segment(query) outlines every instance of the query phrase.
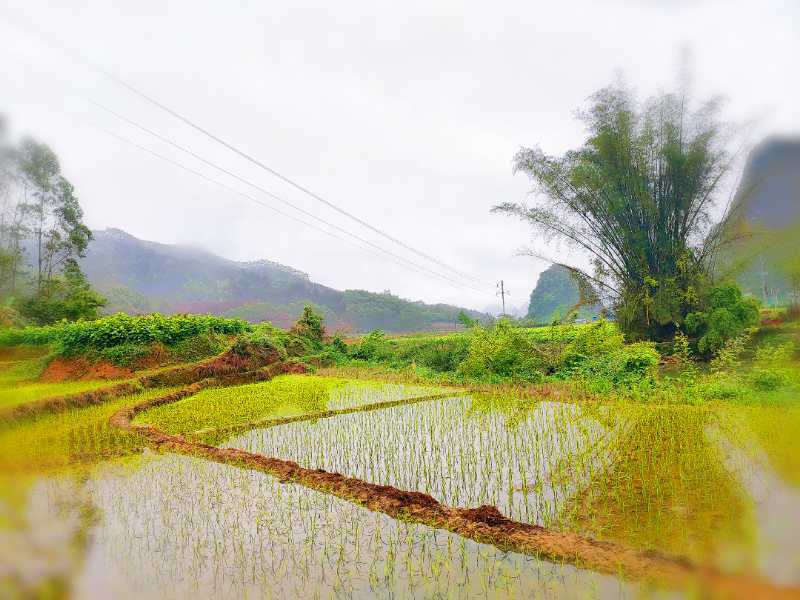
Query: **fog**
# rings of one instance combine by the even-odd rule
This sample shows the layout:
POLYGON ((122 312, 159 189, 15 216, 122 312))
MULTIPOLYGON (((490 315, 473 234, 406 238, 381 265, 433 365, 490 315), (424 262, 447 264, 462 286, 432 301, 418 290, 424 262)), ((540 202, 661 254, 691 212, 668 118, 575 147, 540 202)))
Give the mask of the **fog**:
POLYGON ((117 227, 145 240, 196 245, 237 260, 267 258, 306 271, 313 280, 338 288, 387 289, 405 298, 454 303, 480 309, 496 304, 494 284, 502 278, 511 292, 510 306, 523 306, 546 261, 517 254, 526 245, 570 263, 584 260, 567 247, 548 246, 523 224, 488 212, 498 202, 525 200, 531 186, 524 176, 512 174, 511 159, 520 146, 540 145, 547 153, 560 153, 581 143, 585 134, 574 113, 594 91, 622 77, 643 96, 670 88, 688 64, 693 94, 700 100, 719 93, 728 99, 724 114, 733 122, 748 123, 743 148, 771 134, 800 133, 798 3, 777 1, 489 3, 157 2, 0 2, 0 109, 17 135, 25 131, 50 144, 60 157, 65 174, 75 185, 91 228, 117 227), (292 210, 99 109, 97 103, 149 128, 296 205, 430 270, 447 271, 351 220, 243 159, 103 76, 90 62, 126 81, 332 203, 419 250, 484 282, 477 291, 413 270, 355 244, 333 238, 251 202, 108 135, 106 129, 286 211, 292 210))

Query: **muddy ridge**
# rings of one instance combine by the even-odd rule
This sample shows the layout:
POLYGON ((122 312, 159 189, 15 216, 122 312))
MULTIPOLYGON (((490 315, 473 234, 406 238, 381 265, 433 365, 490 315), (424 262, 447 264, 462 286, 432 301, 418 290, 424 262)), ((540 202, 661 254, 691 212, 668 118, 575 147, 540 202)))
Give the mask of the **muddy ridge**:
POLYGON ((453 391, 380 402, 368 403, 353 407, 312 412, 284 417, 274 418, 267 418, 225 427, 203 429, 194 431, 186 435, 191 439, 209 435, 218 436, 222 438, 229 437, 255 429, 264 429, 297 422, 316 420, 355 413, 366 412, 445 398, 450 398, 458 396, 458 391, 453 391))
MULTIPOLYGON (((139 433, 157 450, 198 457, 224 464, 261 471, 279 479, 332 495, 395 518, 449 531, 480 543, 493 545, 501 550, 524 554, 557 563, 567 563, 579 567, 632 580, 651 581, 678 589, 700 590, 714 597, 737 598, 800 598, 800 588, 779 586, 755 577, 725 574, 714 569, 651 551, 643 551, 610 542, 600 541, 572 533, 554 531, 535 525, 514 521, 506 517, 495 507, 462 508, 445 506, 428 494, 375 484, 320 469, 307 469, 291 461, 235 449, 222 448, 188 440, 181 436, 168 434, 150 425, 133 423, 133 417, 147 409, 185 398, 206 387, 223 384, 224 376, 195 382, 176 392, 123 409, 114 414, 110 421, 113 426, 139 433)), ((277 363, 259 371, 259 377, 268 378, 291 370, 294 366, 277 363)), ((357 408, 325 412, 327 416, 356 412, 357 408)), ((275 424, 300 420, 299 416, 263 422, 275 424)), ((374 411, 378 406, 367 406, 374 411)))
MULTIPOLYGON (((104 403, 121 397, 157 387, 184 385, 205 381, 205 386, 228 386, 267 380, 274 376, 269 370, 263 371, 265 364, 278 365, 271 356, 263 360, 255 360, 241 357, 229 351, 217 357, 201 363, 168 368, 154 373, 150 373, 131 380, 83 392, 46 398, 38 401, 30 402, 0 410, 0 427, 25 419, 104 403)), ((284 372, 302 373, 306 371, 305 366, 299 363, 286 363, 282 368, 284 372)))

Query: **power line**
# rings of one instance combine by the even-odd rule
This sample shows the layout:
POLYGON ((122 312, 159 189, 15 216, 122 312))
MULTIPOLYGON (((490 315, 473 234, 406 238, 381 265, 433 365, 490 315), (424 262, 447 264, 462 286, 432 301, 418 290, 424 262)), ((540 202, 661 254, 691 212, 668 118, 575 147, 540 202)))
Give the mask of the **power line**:
POLYGON ((259 160, 219 137, 172 109, 146 94, 102 67, 94 66, 100 73, 126 89, 225 147, 255 165, 316 200, 365 227, 419 256, 428 260, 461 276, 479 283, 483 283, 480 279, 453 267, 441 260, 415 248, 392 235, 376 227, 324 198, 265 164, 259 160))
POLYGON ((277 195, 261 186, 246 179, 160 134, 91 99, 87 99, 90 103, 120 120, 141 130, 167 144, 189 155, 207 165, 261 192, 308 217, 320 222, 377 250, 396 260, 460 286, 464 289, 486 293, 485 290, 479 289, 432 270, 424 266, 409 260, 335 224, 328 221, 277 195))
MULTIPOLYGON (((45 36, 35 28, 27 24, 23 27, 6 13, 5 18, 16 28, 37 39, 42 46, 58 49, 106 77, 117 84, 169 114, 245 159, 318 201, 406 249, 466 279, 485 285, 481 279, 459 270, 436 258, 411 246, 354 215, 308 189, 210 132, 179 113, 146 94, 77 51, 60 42, 53 36, 45 36)), ((454 280, 446 276, 421 266, 386 250, 320 218, 294 206, 298 210, 376 248, 380 251, 439 277, 463 287, 483 292, 454 280)), ((277 198, 270 192, 266 192, 271 196, 277 198)), ((279 199, 291 206, 289 202, 279 199)), ((257 189, 264 189, 254 185, 257 189)))
MULTIPOLYGON (((279 214, 341 241, 353 244, 362 249, 359 245, 322 228, 281 210, 273 206, 199 172, 113 132, 97 125, 86 123, 94 128, 116 139, 141 150, 224 189, 228 191, 241 196, 254 203, 271 210, 279 214)), ((470 288, 460 282, 390 252, 368 241, 346 232, 353 237, 362 241, 387 255, 396 263, 424 274, 445 280, 463 289, 469 289, 475 291, 482 291, 474 288, 470 288)), ((325 224, 337 229, 338 227, 319 218, 325 224)))

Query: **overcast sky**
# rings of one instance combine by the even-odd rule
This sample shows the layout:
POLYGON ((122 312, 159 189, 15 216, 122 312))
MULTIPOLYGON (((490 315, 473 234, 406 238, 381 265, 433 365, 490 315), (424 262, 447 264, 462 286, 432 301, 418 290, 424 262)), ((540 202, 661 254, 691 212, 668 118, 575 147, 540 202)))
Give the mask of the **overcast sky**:
POLYGON ((593 91, 614 81, 618 73, 643 96, 674 86, 683 54, 689 54, 697 97, 721 94, 728 98, 726 115, 734 120, 757 119, 753 140, 773 133, 800 133, 800 24, 800 4, 794 0, 482 2, 327 2, 90 1, 0 0, 0 111, 8 117, 15 132, 28 132, 51 145, 60 157, 65 174, 75 184, 91 228, 119 227, 142 239, 197 245, 236 260, 271 259, 308 272, 312 279, 336 288, 388 289, 405 298, 455 303, 481 309, 494 303, 494 282, 505 279, 513 306, 524 305, 544 262, 516 255, 519 248, 531 244, 565 261, 582 261, 567 248, 545 248, 523 224, 488 212, 493 203, 525 200, 530 185, 523 175, 512 175, 511 160, 519 146, 539 145, 550 154, 578 146, 586 135, 573 114, 593 91), (97 102, 168 137, 275 194, 416 263, 446 274, 443 268, 389 242, 233 154, 76 60, 20 31, 35 27, 331 202, 422 251, 485 282, 477 292, 393 263, 390 259, 285 218, 105 134, 93 126, 103 127, 286 211, 291 209, 132 127, 90 103, 97 102))

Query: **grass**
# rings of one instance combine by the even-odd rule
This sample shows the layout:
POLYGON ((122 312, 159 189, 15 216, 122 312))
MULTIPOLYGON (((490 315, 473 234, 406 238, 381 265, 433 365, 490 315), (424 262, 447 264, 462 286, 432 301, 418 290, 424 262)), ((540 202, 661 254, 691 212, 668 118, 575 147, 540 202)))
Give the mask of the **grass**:
POLYGON ((111 428, 108 422, 112 414, 120 408, 173 391, 178 388, 154 388, 141 393, 117 399, 104 404, 46 415, 34 420, 21 423, 7 429, 0 430, 0 472, 5 476, 37 475, 67 470, 76 465, 89 465, 140 451, 143 446, 138 436, 111 428))

